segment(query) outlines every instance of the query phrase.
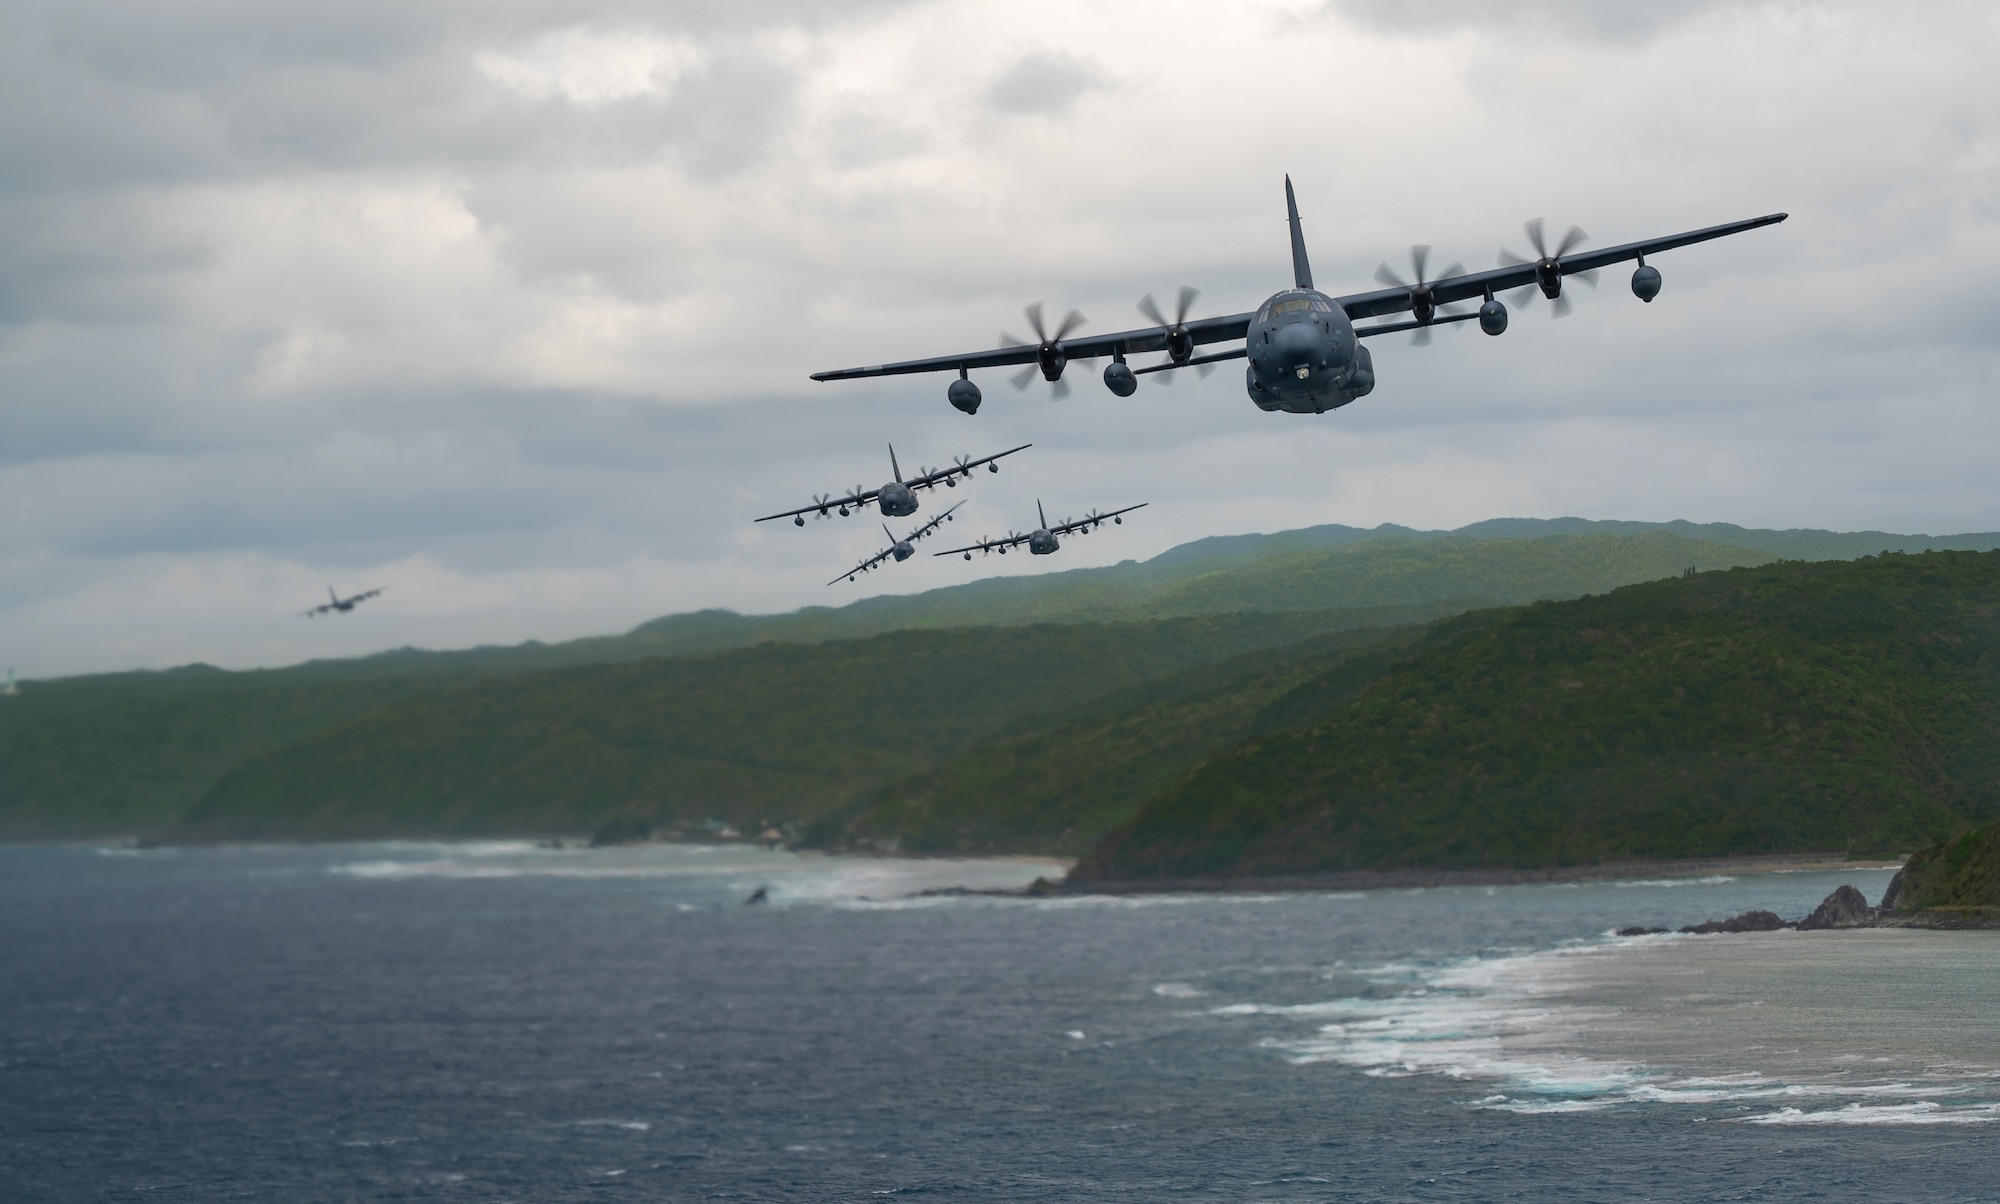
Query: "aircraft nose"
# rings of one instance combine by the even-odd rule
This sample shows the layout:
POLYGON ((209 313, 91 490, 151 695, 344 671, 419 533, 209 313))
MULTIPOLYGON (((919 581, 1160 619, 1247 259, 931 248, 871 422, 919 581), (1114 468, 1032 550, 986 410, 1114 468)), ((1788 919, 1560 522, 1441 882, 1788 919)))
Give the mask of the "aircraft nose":
POLYGON ((1315 364, 1325 356, 1318 332, 1309 323, 1297 322, 1279 329, 1275 334, 1273 341, 1280 360, 1286 368, 1315 364))

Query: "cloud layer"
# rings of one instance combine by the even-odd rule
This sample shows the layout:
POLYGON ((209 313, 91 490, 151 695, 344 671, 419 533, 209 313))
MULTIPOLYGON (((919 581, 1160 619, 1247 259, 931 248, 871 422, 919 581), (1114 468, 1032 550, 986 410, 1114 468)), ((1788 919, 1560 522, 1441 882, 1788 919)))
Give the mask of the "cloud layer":
MULTIPOLYGON (((1989 5, 1528 3, 1482 13, 1467 5, 1261 2, 1224 14, 1202 5, 359 3, 309 13, 225 0, 183 5, 9 2, 0 57, 0 422, 0 660, 31 676, 188 661, 260 665, 410 643, 438 646, 587 634, 706 604, 772 610, 859 596, 821 583, 879 545, 872 519, 768 530, 747 520, 824 490, 884 479, 891 439, 907 464, 1037 444, 971 492, 954 535, 1022 528, 1040 495, 1053 512, 1153 502, 1115 537, 1064 550, 1061 567, 1145 555, 1204 534, 1329 522, 1452 524, 1508 513, 1950 531, 2000 528, 1994 387, 2000 258, 2000 133, 1986 75, 2000 20, 1989 5), (1112 398, 1082 365, 1065 403, 991 379, 976 419, 947 408, 941 378, 814 386, 813 370, 986 346, 1037 297, 1110 329, 1137 323, 1136 298, 1195 283, 1202 313, 1247 309, 1287 279, 1281 177, 1297 181, 1317 278, 1336 292, 1362 288, 1417 241, 1481 268, 1537 214, 1611 243, 1784 208, 1786 225, 1662 257, 1665 293, 1641 306, 1615 271, 1562 322, 1523 312, 1505 338, 1448 332, 1427 349, 1381 340, 1375 395, 1318 420, 1256 412, 1233 371, 1112 398), (327 583, 392 593, 336 623, 296 620, 327 583)), ((918 589, 965 579, 972 566, 925 557, 866 579, 870 588, 918 589)))

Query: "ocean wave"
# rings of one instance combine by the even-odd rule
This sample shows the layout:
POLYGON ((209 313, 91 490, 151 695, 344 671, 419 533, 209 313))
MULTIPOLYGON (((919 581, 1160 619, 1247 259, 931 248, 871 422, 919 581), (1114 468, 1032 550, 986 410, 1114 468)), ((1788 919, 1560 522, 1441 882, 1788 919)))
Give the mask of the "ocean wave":
MULTIPOLYGON (((1218 1003, 1206 1013, 1224 1022, 1253 1018, 1309 1024, 1310 1032, 1264 1036, 1257 1043, 1295 1066, 1339 1065, 1376 1078, 1428 1076, 1490 1085, 1486 1094, 1465 1102, 1476 1108, 1539 1114, 1586 1112, 1621 1107, 1722 1105, 1741 1112, 1780 1103, 1778 1110, 1728 1119, 1767 1124, 1914 1124, 1981 1123, 2000 1119, 1990 1068, 1893 1061, 1852 1052, 1796 1058, 1782 1030, 1771 1033, 1775 1045, 1738 1047, 1709 1038, 1705 1010, 1665 1003, 1637 1018, 1626 1013, 1632 1001, 1648 1005, 1647 991, 1605 994, 1585 988, 1622 984, 1628 953, 1687 972, 1690 949, 1715 950, 1685 937, 1638 937, 1573 943, 1543 950, 1440 960, 1403 959, 1344 971, 1383 990, 1328 1000, 1218 1003), (1613 1052, 1634 1035, 1642 1048, 1667 1040, 1681 1066, 1672 1070, 1613 1052), (1726 1063, 1761 1060, 1786 1067, 1735 1070, 1726 1063), (1723 1062, 1716 1073, 1689 1073, 1704 1060, 1723 1062), (1813 1108, 1820 1101, 1849 1101, 1841 1108, 1813 1108)), ((1765 952, 1745 945, 1742 953, 1761 957, 1765 952)), ((1763 999, 1744 999, 1744 1006, 1761 1007, 1763 999)))
POLYGON ((2000 1121, 2000 1104, 1981 1104, 1950 1108, 1932 1101, 1919 1101, 1914 1103, 1891 1105, 1870 1105, 1855 1103, 1836 1109, 1809 1111, 1789 1107, 1759 1116, 1740 1118, 1739 1123, 1766 1125, 1912 1125, 1979 1124, 2000 1121))

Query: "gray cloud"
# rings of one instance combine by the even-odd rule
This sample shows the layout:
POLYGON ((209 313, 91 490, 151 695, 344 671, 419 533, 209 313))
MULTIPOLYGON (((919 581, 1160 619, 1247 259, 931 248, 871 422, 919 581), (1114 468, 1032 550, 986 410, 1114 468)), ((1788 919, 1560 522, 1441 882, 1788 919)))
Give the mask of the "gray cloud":
MULTIPOLYGON (((9 4, 0 55, 0 505, 0 659, 31 675, 199 658, 246 665, 384 646, 577 635, 703 604, 775 609, 845 597, 821 584, 881 535, 862 520, 769 530, 748 520, 819 491, 882 478, 890 438, 909 464, 1032 441, 1036 449, 965 499, 974 531, 1021 526, 1039 495, 1055 510, 1153 502, 1115 538, 1065 551, 1061 566, 1149 554, 1198 535, 1320 522, 1454 524, 1506 512, 1927 529, 2000 527, 2000 486, 1992 480, 2000 151, 1983 58, 2000 22, 1985 6, 1533 4, 1492 8, 1344 3, 1303 21, 1278 9, 1219 24, 1202 8, 1077 6, 1064 44, 1118 47, 1117 72, 1026 39, 1010 15, 978 4, 363 3, 333 10, 72 0, 9 4), (1524 312, 1504 339, 1457 332, 1424 350, 1381 340, 1376 395, 1315 423, 1255 412, 1235 371, 1112 399, 1079 364, 1066 403, 985 378, 988 406, 971 421, 945 407, 941 377, 814 386, 810 370, 988 345, 1031 298, 1085 311, 1100 331, 1134 323, 1138 295, 1200 285, 1202 314, 1250 308, 1288 276, 1279 177, 1296 177, 1318 277, 1344 292, 1419 241, 1481 267, 1537 212, 1611 242, 1787 207, 1786 226, 1660 258, 1667 292, 1643 307, 1613 271, 1564 323, 1524 312), (360 624, 295 624, 293 595, 329 582, 394 585, 393 602, 360 624), (1292 62, 1329 72, 1304 106, 1292 62)), ((870 586, 917 589, 961 579, 967 565, 908 564, 870 586)))
POLYGON ((1082 96, 1109 87, 1109 82, 1102 68, 1091 60, 1064 52, 1041 50, 1024 55, 995 78, 986 90, 987 101, 998 111, 1017 114, 1066 115, 1082 96))
MULTIPOLYGON (((1366 27, 1409 37, 1485 29, 1521 37, 1541 36, 1636 45, 1721 10, 1740 10, 1746 6, 1742 0, 1681 0, 1677 3, 1659 3, 1654 0, 1522 0, 1501 4, 1468 4, 1447 0, 1330 0, 1329 10, 1366 27)), ((1802 7, 1800 0, 1749 0, 1753 3, 1802 7)))

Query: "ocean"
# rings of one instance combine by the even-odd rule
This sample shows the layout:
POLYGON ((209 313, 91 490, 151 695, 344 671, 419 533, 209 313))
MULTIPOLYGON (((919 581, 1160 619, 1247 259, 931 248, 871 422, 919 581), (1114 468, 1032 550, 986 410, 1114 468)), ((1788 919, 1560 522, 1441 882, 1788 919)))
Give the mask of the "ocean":
POLYGON ((1367 892, 1027 898, 916 892, 1018 886, 1055 871, 1041 862, 846 859, 724 846, 567 850, 491 842, 141 850, 87 845, 0 847, 0 1200, 33 1200, 1219 1200, 2000 1200, 2000 933, 1875 931, 1616 938, 1621 926, 1677 926, 1761 907, 1796 919, 1844 880, 1876 899, 1890 876, 1881 870, 1367 892))

